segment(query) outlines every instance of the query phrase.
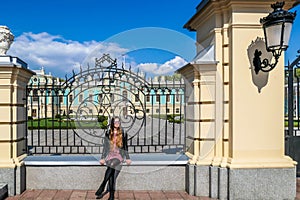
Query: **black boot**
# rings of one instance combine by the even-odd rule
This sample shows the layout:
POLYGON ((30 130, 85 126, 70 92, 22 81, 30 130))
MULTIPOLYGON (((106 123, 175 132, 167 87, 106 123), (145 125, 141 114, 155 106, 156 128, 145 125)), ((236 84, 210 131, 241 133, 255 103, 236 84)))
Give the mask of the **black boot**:
POLYGON ((114 168, 109 179, 109 183, 108 181, 109 184, 108 184, 110 191, 109 190, 110 194, 108 200, 114 200, 114 195, 115 191, 114 184, 115 176, 114 178, 115 173, 115 169, 114 168))
POLYGON ((110 191, 110 194, 108 200, 114 200, 114 194, 115 192, 114 191, 110 191))
POLYGON ((113 171, 114 173, 113 169, 108 167, 105 173, 105 175, 103 181, 98 189, 95 193, 96 196, 100 196, 103 192, 105 188, 106 184, 110 177, 110 176, 114 174, 113 171))
MULTIPOLYGON (((101 184, 97 191, 95 193, 96 196, 98 196, 102 195, 102 194, 104 190, 104 186, 106 185, 102 186, 102 184, 101 184)), ((100 197, 102 198, 104 196, 100 197)))
POLYGON ((102 194, 98 195, 97 195, 96 199, 101 199, 109 192, 107 191, 103 192, 102 194))

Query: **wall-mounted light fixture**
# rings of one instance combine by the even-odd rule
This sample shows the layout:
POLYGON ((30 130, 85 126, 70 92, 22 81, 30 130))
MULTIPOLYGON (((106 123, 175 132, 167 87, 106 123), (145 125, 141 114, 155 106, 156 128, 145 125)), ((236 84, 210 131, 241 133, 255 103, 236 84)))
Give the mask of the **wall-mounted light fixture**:
POLYGON ((292 28, 293 22, 296 16, 296 12, 289 12, 282 9, 285 3, 283 2, 277 2, 270 6, 275 10, 266 17, 260 19, 260 22, 263 26, 264 33, 265 39, 266 49, 268 52, 272 52, 274 59, 275 57, 275 63, 270 64, 268 59, 261 60, 260 56, 262 55, 262 52, 257 49, 255 51, 253 60, 253 64, 257 75, 259 71, 268 72, 275 68, 278 62, 278 60, 281 55, 282 51, 285 51, 288 47, 288 45, 292 28))

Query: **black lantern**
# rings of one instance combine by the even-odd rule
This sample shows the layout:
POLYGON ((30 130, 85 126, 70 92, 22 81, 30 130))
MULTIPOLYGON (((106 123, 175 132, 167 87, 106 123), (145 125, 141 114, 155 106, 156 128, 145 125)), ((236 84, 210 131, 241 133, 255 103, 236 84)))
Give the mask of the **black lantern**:
POLYGON ((263 26, 264 33, 266 46, 267 51, 272 53, 276 61, 272 64, 270 64, 268 59, 263 59, 262 62, 260 57, 262 53, 257 48, 255 51, 253 62, 255 69, 257 75, 259 71, 268 72, 275 68, 278 62, 278 60, 281 55, 282 51, 285 51, 288 47, 288 45, 292 28, 293 22, 296 16, 296 12, 289 12, 282 9, 285 3, 283 2, 277 2, 270 6, 275 10, 264 18, 260 19, 260 22, 263 26))

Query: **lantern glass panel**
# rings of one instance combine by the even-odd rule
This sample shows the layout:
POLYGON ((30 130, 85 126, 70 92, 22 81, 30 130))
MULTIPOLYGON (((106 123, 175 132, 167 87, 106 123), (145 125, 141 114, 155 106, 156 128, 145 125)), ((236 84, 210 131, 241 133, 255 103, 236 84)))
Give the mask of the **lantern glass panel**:
POLYGON ((282 24, 283 23, 277 23, 279 24, 270 25, 272 26, 265 27, 265 36, 267 44, 267 49, 268 51, 275 50, 279 49, 281 44, 282 24))
POLYGON ((283 23, 278 23, 265 28, 266 30, 266 34, 265 36, 267 40, 267 50, 269 51, 276 50, 280 49, 285 50, 287 49, 289 43, 292 26, 293 24, 289 22, 281 22, 283 23), (281 38, 283 38, 282 46, 281 44, 281 38), (282 33, 282 28, 284 28, 284 32, 282 33), (284 27, 281 25, 284 24, 284 27), (282 35, 283 33, 283 37, 282 37, 281 33, 282 35))
POLYGON ((285 50, 288 46, 290 38, 292 27, 293 23, 286 22, 285 25, 284 32, 283 43, 283 47, 285 50))

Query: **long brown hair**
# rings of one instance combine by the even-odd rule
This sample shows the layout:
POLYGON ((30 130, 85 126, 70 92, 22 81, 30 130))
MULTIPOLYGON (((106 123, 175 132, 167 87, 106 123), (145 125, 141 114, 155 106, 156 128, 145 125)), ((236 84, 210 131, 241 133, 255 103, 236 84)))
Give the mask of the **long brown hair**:
MULTIPOLYGON (((121 122, 119 117, 114 117, 111 119, 110 128, 110 132, 109 136, 110 142, 110 148, 113 148, 114 144, 113 145, 114 137, 114 127, 115 129, 114 123, 117 118, 121 123, 121 122)), ((122 131, 121 124, 120 125, 117 129, 117 135, 116 146, 120 148, 123 144, 121 143, 123 143, 122 138, 122 131)))

